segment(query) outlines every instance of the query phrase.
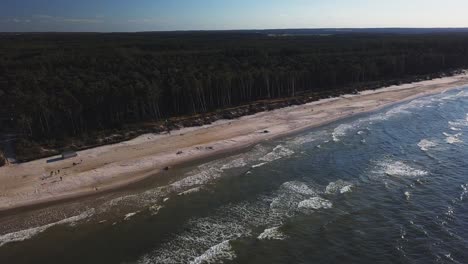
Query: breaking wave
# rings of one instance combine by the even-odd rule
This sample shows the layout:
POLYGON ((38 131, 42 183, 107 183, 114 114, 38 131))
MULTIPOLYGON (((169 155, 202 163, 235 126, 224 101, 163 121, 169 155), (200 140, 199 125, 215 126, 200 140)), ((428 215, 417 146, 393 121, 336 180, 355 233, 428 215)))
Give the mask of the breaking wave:
POLYGON ((124 221, 127 221, 131 219, 131 218, 139 213, 139 211, 135 212, 134 212, 126 214, 124 218, 124 221))
POLYGON ((317 194, 316 191, 312 190, 309 186, 308 187, 305 183, 296 181, 293 181, 289 182, 284 182, 280 188, 287 190, 291 192, 300 194, 304 195, 308 195, 312 196, 317 194))
POLYGON ((285 147, 282 145, 278 145, 270 152, 260 159, 260 161, 270 162, 281 159, 281 158, 288 157, 294 154, 294 151, 285 147))
POLYGON ((333 203, 328 200, 318 197, 313 197, 313 198, 299 202, 298 208, 311 209, 317 210, 320 209, 328 209, 333 207, 333 203))
POLYGON ((247 165, 246 161, 242 158, 238 158, 238 159, 233 160, 230 162, 226 164, 221 167, 221 170, 225 170, 247 166, 247 165))
POLYGON ((262 162, 264 163, 260 163, 258 164, 252 165, 252 168, 258 168, 263 166, 267 164, 267 162, 262 162))
POLYGON ((462 136, 462 133, 458 133, 454 135, 453 134, 449 134, 444 132, 444 136, 446 136, 446 142, 449 144, 453 144, 460 143, 464 142, 459 138, 462 136))
POLYGON ((275 192, 268 196, 261 196, 255 201, 236 204, 229 204, 217 209, 212 216, 190 220, 183 229, 185 230, 157 249, 141 258, 139 263, 218 263, 235 257, 235 253, 230 246, 231 241, 255 235, 258 239, 285 239, 279 228, 285 220, 295 215, 298 211, 298 204, 317 193, 303 182, 284 182, 275 192), (275 228, 267 228, 260 234, 255 234, 255 229, 273 226, 275 228))
POLYGON ((425 139, 421 140, 418 144, 419 148, 423 151, 428 151, 429 149, 437 146, 437 143, 433 142, 435 141, 426 140, 428 139, 425 139))
POLYGON ((468 184, 463 184, 461 185, 462 191, 460 195, 460 201, 464 201, 463 200, 466 195, 467 193, 468 195, 468 184))
POLYGON ((269 228, 264 230, 264 232, 260 234, 257 238, 261 240, 283 240, 287 237, 280 231, 280 227, 272 227, 274 228, 269 228))
POLYGON ((0 247, 6 244, 14 242, 20 242, 31 238, 41 233, 54 226, 61 225, 65 225, 74 226, 78 222, 88 218, 95 214, 95 209, 91 209, 78 215, 63 219, 57 222, 41 226, 28 229, 10 233, 0 236, 0 247))
POLYGON ((355 127, 351 124, 342 124, 337 127, 336 127, 332 133, 332 137, 334 142, 339 142, 341 137, 342 137, 346 136, 347 132, 348 131, 354 128, 355 127))
POLYGON ((324 140, 325 138, 329 138, 329 135, 327 131, 323 130, 324 131, 316 131, 306 134, 307 135, 298 136, 291 140, 290 143, 291 145, 296 146, 302 147, 304 143, 305 144, 310 143, 312 142, 324 140))
POLYGON ((343 194, 344 193, 351 192, 354 185, 348 182, 341 180, 337 180, 339 181, 329 183, 325 190, 326 193, 329 194, 334 194, 339 193, 343 194))
MULTIPOLYGON (((341 138, 347 135, 349 131, 355 131, 360 129, 364 126, 366 126, 375 122, 384 121, 397 116, 404 114, 412 114, 411 110, 423 107, 433 103, 433 100, 426 98, 422 98, 411 101, 402 105, 397 106, 385 112, 372 115, 368 117, 361 118, 350 123, 346 124, 342 124, 335 128, 332 133, 332 137, 334 142, 340 142, 341 138)), ((364 131, 358 131, 359 136, 360 135, 364 134, 364 131)))
POLYGON ((457 119, 453 121, 448 121, 448 123, 451 128, 451 130, 457 131, 461 131, 462 129, 463 128, 468 127, 468 117, 467 115, 466 119, 457 119))
POLYGON ((411 197, 411 193, 409 191, 405 191, 404 196, 405 194, 406 200, 408 200, 409 201, 411 197))
POLYGON ((303 200, 317 195, 317 191, 312 189, 304 183, 296 181, 292 181, 290 182, 286 182, 281 185, 278 191, 276 196, 273 197, 270 203, 270 208, 277 212, 282 212, 288 214, 293 214, 299 203, 303 200))
POLYGON ((223 242, 212 247, 200 256, 195 258, 194 260, 189 263, 193 264, 204 264, 219 263, 223 263, 224 260, 233 260, 236 256, 230 244, 230 241, 226 240, 228 241, 223 241, 223 242))
POLYGON ((427 171, 415 168, 409 165, 408 165, 401 161, 397 161, 385 160, 377 163, 377 169, 373 172, 379 174, 384 174, 392 176, 410 176, 412 177, 425 176, 429 174, 427 171))

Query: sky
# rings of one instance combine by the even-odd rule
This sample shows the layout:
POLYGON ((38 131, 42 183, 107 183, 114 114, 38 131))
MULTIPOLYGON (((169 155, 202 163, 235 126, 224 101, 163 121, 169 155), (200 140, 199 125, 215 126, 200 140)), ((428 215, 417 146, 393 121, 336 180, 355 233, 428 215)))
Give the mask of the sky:
POLYGON ((42 32, 46 31, 117 32, 184 30, 263 29, 290 28, 358 28, 395 27, 468 27, 468 0, 310 0, 0 0, 0 32, 42 32))

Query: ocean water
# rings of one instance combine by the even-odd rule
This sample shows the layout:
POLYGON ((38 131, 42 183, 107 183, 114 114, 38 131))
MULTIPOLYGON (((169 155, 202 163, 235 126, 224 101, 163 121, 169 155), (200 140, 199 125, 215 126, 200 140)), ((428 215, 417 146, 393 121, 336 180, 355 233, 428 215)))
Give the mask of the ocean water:
POLYGON ((271 263, 468 263, 468 88, 459 89, 402 103, 377 112, 358 116, 281 139, 263 143, 243 152, 188 166, 160 175, 125 190, 10 215, 0 215, 0 263, 271 263))

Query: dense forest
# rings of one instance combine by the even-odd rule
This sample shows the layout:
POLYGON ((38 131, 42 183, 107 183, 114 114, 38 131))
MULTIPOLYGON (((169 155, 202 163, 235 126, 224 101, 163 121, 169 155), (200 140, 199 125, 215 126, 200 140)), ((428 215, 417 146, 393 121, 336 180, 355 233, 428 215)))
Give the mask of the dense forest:
POLYGON ((168 33, 104 34, 0 34, 0 133, 12 132, 20 134, 29 141, 44 142, 89 136, 98 131, 109 131, 121 129, 123 125, 163 120, 169 117, 208 113, 217 109, 247 104, 260 100, 299 96, 303 94, 324 93, 357 87, 364 89, 367 85, 460 69, 468 66, 468 33, 435 34, 396 34, 282 35, 251 32, 174 32, 168 33))

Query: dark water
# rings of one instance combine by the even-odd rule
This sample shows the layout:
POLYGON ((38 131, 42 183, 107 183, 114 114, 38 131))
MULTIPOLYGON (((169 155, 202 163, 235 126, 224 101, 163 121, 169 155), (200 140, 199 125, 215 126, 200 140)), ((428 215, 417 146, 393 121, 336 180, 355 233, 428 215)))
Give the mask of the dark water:
POLYGON ((0 220, 2 231, 0 238, 0 263, 468 263, 468 116, 468 89, 459 89, 439 95, 419 99, 371 114, 360 116, 284 139, 261 144, 244 153, 179 170, 149 181, 133 190, 110 194, 64 205, 59 205, 13 216, 3 216, 0 220), (24 225, 35 228, 24 230, 24 225))

